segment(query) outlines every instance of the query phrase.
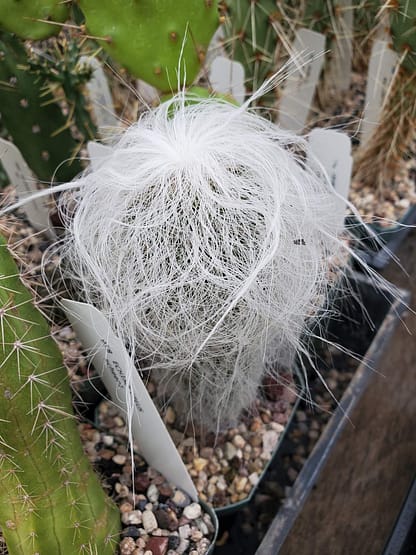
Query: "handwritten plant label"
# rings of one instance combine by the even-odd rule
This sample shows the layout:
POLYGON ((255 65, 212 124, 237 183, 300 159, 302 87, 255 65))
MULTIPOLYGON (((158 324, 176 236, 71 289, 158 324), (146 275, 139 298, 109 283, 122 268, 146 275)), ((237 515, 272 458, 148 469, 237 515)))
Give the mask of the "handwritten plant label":
POLYGON ((369 62, 369 66, 365 99, 365 104, 364 117, 361 128, 361 145, 365 144, 368 140, 373 131, 378 125, 386 96, 388 90, 392 82, 393 77, 398 66, 398 56, 389 46, 389 42, 382 40, 376 40, 374 42, 369 62))
POLYGON ((325 43, 326 39, 324 35, 307 29, 300 29, 297 33, 292 46, 292 50, 294 57, 282 94, 280 105, 280 110, 279 123, 282 128, 296 132, 300 132, 305 126, 324 61, 323 53, 325 49, 325 43))
POLYGON ((214 91, 222 94, 229 95, 240 104, 244 103, 246 92, 244 83, 245 79, 245 74, 243 65, 236 61, 232 61, 225 57, 217 56, 212 62, 209 73, 209 82, 214 91))
POLYGON ((195 502, 197 498, 197 491, 185 466, 174 444, 123 343, 114 333, 104 315, 96 308, 88 304, 64 299, 62 304, 71 323, 84 347, 90 352, 95 369, 100 375, 113 401, 127 414, 127 396, 129 392, 127 381, 130 375, 131 381, 131 390, 134 398, 132 420, 132 434, 138 445, 141 453, 149 464, 163 474, 165 478, 186 492, 195 502))
MULTIPOLYGON (((17 195, 22 199, 38 191, 36 178, 34 176, 16 145, 4 139, 0 138, 0 160, 9 178, 11 184, 15 187, 17 195)), ((51 227, 48 208, 44 203, 44 199, 35 199, 25 204, 24 209, 27 219, 34 228, 39 231, 45 231, 54 240, 56 237, 51 227)))
POLYGON ((92 76, 86 85, 94 112, 94 114, 99 132, 105 136, 110 133, 114 128, 118 128, 119 122, 114 110, 113 100, 106 76, 100 63, 95 57, 82 56, 80 61, 88 66, 92 69, 92 76))
POLYGON ((328 215, 334 222, 334 227, 337 232, 343 231, 346 209, 346 199, 348 199, 351 181, 353 159, 351 155, 351 140, 346 134, 337 131, 317 128, 311 131, 309 135, 308 148, 308 162, 323 179, 330 182, 340 197, 336 199, 336 207, 334 214, 328 215))

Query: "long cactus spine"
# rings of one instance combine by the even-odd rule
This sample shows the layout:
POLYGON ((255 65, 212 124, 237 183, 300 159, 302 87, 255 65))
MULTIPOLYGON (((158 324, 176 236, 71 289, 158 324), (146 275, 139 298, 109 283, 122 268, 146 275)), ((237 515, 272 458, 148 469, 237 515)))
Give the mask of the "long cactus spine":
POLYGON ((10 555, 49 555, 53 554, 78 555, 89 554, 112 555, 115 551, 119 527, 118 511, 103 491, 83 451, 72 410, 70 389, 66 370, 62 362, 62 356, 54 340, 50 337, 48 324, 33 303, 33 298, 20 281, 18 269, 7 248, 5 240, 0 238, 0 392, 0 408, 1 434, 0 441, 0 522, 10 555))

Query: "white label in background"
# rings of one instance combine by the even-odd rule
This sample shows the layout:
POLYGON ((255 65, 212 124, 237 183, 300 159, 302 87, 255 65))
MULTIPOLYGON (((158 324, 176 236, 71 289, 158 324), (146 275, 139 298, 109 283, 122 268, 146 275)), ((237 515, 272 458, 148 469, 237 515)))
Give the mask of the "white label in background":
POLYGON ((151 107, 159 104, 160 100, 160 95, 158 89, 157 89, 143 80, 138 79, 136 82, 136 86, 138 98, 145 104, 151 107))
POLYGON ((308 160, 310 164, 315 170, 325 180, 329 179, 335 190, 342 198, 337 199, 337 206, 336 213, 329 215, 334 221, 334 226, 337 232, 343 231, 346 210, 346 201, 349 195, 353 160, 351 154, 351 140, 346 134, 332 130, 320 129, 313 129, 308 137, 308 160))
POLYGON ((93 141, 89 141, 87 144, 87 148, 88 156, 89 157, 92 170, 97 170, 100 166, 112 153, 112 147, 104 144, 93 141))
POLYGON ((289 74, 285 82, 280 103, 280 110, 279 123, 282 128, 296 132, 300 132, 304 128, 314 95, 324 61, 323 53, 325 49, 325 43, 326 39, 324 35, 307 29, 300 29, 297 33, 292 48, 292 53, 295 58, 289 70, 289 74))
MULTIPOLYGON (((0 160, 9 178, 11 184, 15 187, 17 195, 21 200, 30 195, 38 191, 37 186, 37 182, 34 176, 16 145, 4 139, 0 138, 0 160)), ((39 231, 44 231, 53 239, 57 238, 51 228, 48 208, 44 203, 44 199, 35 199, 25 204, 23 208, 29 221, 34 228, 39 231)))
POLYGON ((92 70, 92 76, 86 85, 92 105, 96 122, 100 133, 106 135, 119 126, 119 122, 114 110, 113 100, 107 80, 103 69, 99 61, 95 57, 82 56, 80 62, 89 66, 92 70))
POLYGON ((240 104, 244 103, 246 92, 244 83, 245 79, 245 74, 243 65, 238 62, 230 60, 224 57, 218 56, 212 61, 209 73, 209 83, 215 92, 231 96, 240 104))
POLYGON ((70 300, 63 300, 62 304, 71 323, 84 347, 90 352, 95 369, 100 375, 113 401, 127 413, 126 394, 126 384, 127 376, 131 374, 134 397, 134 405, 132 421, 132 433, 139 446, 140 452, 149 464, 160 472, 169 481, 183 490, 191 496, 193 500, 197 502, 197 491, 185 466, 158 412, 121 340, 112 331, 107 320, 101 312, 91 305, 70 300))
POLYGON ((353 10, 350 0, 338 0, 337 5, 339 11, 339 15, 336 19, 334 16, 334 25, 336 25, 336 31, 334 41, 334 48, 333 57, 331 63, 330 73, 337 87, 340 91, 344 91, 348 90, 351 81, 352 55, 353 48, 352 44, 353 30, 353 10))
POLYGON ((361 145, 364 145, 379 122, 386 94, 392 82, 393 77, 398 65, 398 55, 390 48, 388 41, 378 40, 374 41, 369 63, 365 101, 364 118, 361 127, 361 145))

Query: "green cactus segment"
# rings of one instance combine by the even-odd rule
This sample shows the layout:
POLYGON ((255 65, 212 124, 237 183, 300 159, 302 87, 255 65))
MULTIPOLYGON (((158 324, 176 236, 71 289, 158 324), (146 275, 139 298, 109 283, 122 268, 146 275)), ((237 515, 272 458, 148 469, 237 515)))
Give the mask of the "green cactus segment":
MULTIPOLYGON (((305 27, 328 36, 327 39, 331 40, 333 33, 333 28, 331 20, 331 13, 330 11, 331 5, 336 3, 326 0, 314 0, 310 1, 308 0, 305 6, 305 10, 303 18, 305 27)), ((336 5, 332 5, 332 9, 336 10, 336 5)))
POLYGON ((178 89, 177 73, 181 54, 186 73, 186 83, 183 68, 181 69, 180 82, 181 86, 191 84, 197 75, 209 43, 219 24, 217 0, 103 0, 99 3, 95 0, 78 0, 85 17, 87 29, 90 34, 103 38, 100 42, 105 50, 131 73, 164 92, 178 89))
POLYGON ((251 1, 243 0, 226 0, 227 12, 224 29, 226 34, 225 41, 225 46, 231 58, 244 65, 248 92, 255 91, 273 71, 274 54, 277 42, 277 34, 272 23, 282 21, 282 15, 274 0, 251 1))
POLYGON ((390 20, 392 38, 394 47, 400 56, 405 55, 402 64, 408 71, 412 72, 416 71, 416 2, 407 0, 398 0, 397 4, 391 13, 390 20))
POLYGON ((62 23, 69 17, 69 3, 61 0, 1 0, 0 5, 0 27, 25 39, 32 39, 36 40, 45 38, 58 33, 61 27, 52 23, 42 22, 47 21, 62 23))
POLYGON ((80 162, 72 158, 78 147, 75 140, 72 136, 66 120, 60 108, 56 103, 52 94, 44 91, 42 87, 40 78, 28 71, 26 50, 16 37, 7 33, 0 33, 0 110, 2 122, 31 169, 41 181, 50 182, 53 176, 57 181, 69 181, 82 170, 80 162))
POLYGON ((66 369, 63 365, 62 356, 55 342, 50 336, 47 322, 33 303, 33 298, 20 281, 18 269, 7 248, 4 239, 0 238, 0 390, 0 418, 1 424, 0 447, 0 523, 10 555, 47 555, 54 554, 77 555, 95 553, 110 555, 115 552, 120 523, 118 510, 104 492, 84 453, 72 410, 70 388, 66 369))

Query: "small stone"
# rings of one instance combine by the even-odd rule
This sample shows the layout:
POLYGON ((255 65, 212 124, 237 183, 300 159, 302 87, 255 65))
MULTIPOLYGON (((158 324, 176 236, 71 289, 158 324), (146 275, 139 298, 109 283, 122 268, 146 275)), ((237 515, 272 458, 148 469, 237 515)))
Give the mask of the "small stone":
POLYGON ((140 532, 138 527, 134 526, 129 526, 122 530, 121 535, 123 538, 130 537, 134 539, 138 539, 140 535, 140 532))
POLYGON ((270 455, 275 448, 277 444, 279 435, 276 431, 272 430, 267 430, 263 435, 263 453, 269 455, 270 455))
POLYGON ((158 528, 158 524, 155 516, 153 512, 149 510, 145 510, 142 515, 142 523, 144 530, 148 533, 150 533, 158 528))
POLYGON ((224 456, 227 461, 229 461, 233 459, 236 455, 237 454, 237 450, 235 446, 230 442, 226 442, 224 446, 224 456))
POLYGON ((113 445, 114 441, 114 437, 109 435, 104 435, 102 439, 103 442, 105 446, 109 447, 113 445))
POLYGON ((179 489, 177 489, 171 499, 174 504, 178 507, 183 508, 187 506, 191 501, 190 497, 179 489))
POLYGON ((202 447, 200 451, 200 456, 205 459, 210 459, 213 457, 214 453, 214 449, 211 447, 202 447))
POLYGON ((168 539, 168 548, 171 550, 176 550, 178 547, 180 543, 180 539, 179 536, 174 535, 170 535, 168 539))
POLYGON ((202 540, 203 536, 203 535, 201 531, 197 529, 193 529, 191 535, 191 541, 198 542, 202 540))
POLYGON ((200 458, 195 458, 193 461, 193 466, 197 472, 203 471, 206 467, 209 461, 203 458, 199 457, 200 458))
POLYGON ((170 498, 173 494, 173 490, 171 486, 168 483, 164 482, 159 487, 159 498, 161 497, 166 499, 170 498))
POLYGON ((146 544, 146 550, 148 550, 154 555, 166 555, 168 549, 168 545, 169 541, 167 537, 151 537, 146 544))
POLYGON ((191 503, 190 505, 184 508, 183 515, 187 518, 191 520, 193 520, 200 517, 202 513, 202 511, 201 506, 197 503, 191 503))
POLYGON ((127 512, 122 514, 121 521, 122 519, 123 524, 130 525, 136 525, 141 524, 142 520, 142 512, 138 510, 132 510, 134 511, 127 512))
POLYGON ((138 493, 144 493, 148 488, 150 483, 150 479, 147 473, 140 473, 135 475, 135 481, 134 479, 135 487, 135 488, 138 493))
POLYGON ((236 477, 235 481, 234 479, 235 486, 235 490, 237 493, 241 493, 244 492, 246 486, 248 481, 248 478, 244 477, 236 477))
POLYGON ((181 526, 179 528, 179 537, 182 539, 188 539, 190 536, 191 532, 191 528, 189 524, 185 524, 187 525, 181 526))
POLYGON ((184 554, 188 550, 190 543, 190 541, 189 540, 185 538, 181 538, 180 542, 177 548, 176 547, 176 552, 180 555, 184 554))
POLYGON ((136 549, 135 541, 132 537, 129 537, 122 539, 120 543, 120 554, 123 555, 132 555, 135 549, 136 549))
POLYGON ((246 443, 246 442, 242 436, 238 434, 234 436, 234 437, 232 440, 233 445, 238 449, 243 449, 246 443))
POLYGON ((159 509, 155 511, 155 516, 157 520, 158 524, 160 528, 169 530, 174 531, 178 529, 179 523, 178 519, 175 512, 170 508, 165 509, 159 509))
POLYGON ((169 425, 173 425, 174 424, 176 420, 176 416, 175 412, 172 407, 168 406, 164 418, 165 423, 169 425))
POLYGON ((123 513, 127 513, 133 510, 134 508, 132 504, 128 502, 123 502, 119 507, 120 512, 123 513))
POLYGON ((255 486, 257 485, 259 481, 259 477, 258 473, 254 472, 249 475, 248 479, 251 485, 255 486))
POLYGON ((159 491, 156 485, 151 483, 147 490, 146 495, 149 501, 153 503, 157 503, 159 498, 159 491))
POLYGON ((113 420, 115 426, 119 427, 123 427, 125 424, 124 420, 119 416, 115 416, 113 420))
POLYGON ((125 464, 126 460, 126 456, 124 455, 117 454, 112 457, 113 462, 116 464, 121 466, 125 464))

